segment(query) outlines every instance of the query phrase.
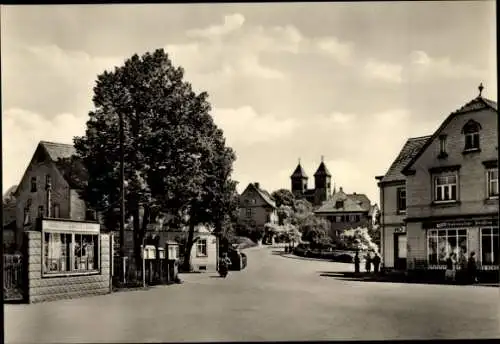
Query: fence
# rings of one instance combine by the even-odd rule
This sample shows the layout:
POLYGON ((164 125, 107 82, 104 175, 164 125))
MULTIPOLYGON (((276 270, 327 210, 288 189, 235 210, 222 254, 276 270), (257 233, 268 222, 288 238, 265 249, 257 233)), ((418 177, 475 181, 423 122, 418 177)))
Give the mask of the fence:
POLYGON ((4 297, 4 301, 18 301, 24 300, 26 283, 25 276, 25 266, 22 254, 4 254, 3 256, 4 262, 3 279, 4 297))

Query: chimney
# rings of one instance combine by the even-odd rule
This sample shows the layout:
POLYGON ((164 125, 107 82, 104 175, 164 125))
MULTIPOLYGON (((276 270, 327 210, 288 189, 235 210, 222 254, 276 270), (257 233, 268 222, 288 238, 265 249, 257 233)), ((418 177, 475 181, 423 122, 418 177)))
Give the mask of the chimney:
POLYGON ((257 189, 260 189, 260 183, 259 182, 255 182, 254 185, 257 189))
POLYGON ((353 195, 356 195, 356 192, 353 192, 353 195))
POLYGON ((339 187, 339 192, 343 192, 343 188, 341 187, 339 187))

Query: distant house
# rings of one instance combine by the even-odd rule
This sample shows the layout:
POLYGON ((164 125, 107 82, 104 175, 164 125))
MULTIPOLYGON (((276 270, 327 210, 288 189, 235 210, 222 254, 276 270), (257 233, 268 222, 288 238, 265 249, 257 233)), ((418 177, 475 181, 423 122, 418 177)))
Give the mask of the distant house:
POLYGON ((70 161, 76 152, 73 145, 68 144, 40 141, 26 170, 14 194, 16 198, 16 243, 19 248, 22 243, 23 232, 27 230, 34 230, 36 226, 36 218, 65 219, 79 221, 84 221, 94 217, 93 213, 87 211, 85 203, 78 194, 79 188, 77 180, 86 179, 86 169, 77 161, 70 161))
POLYGON ((239 205, 238 222, 263 229, 266 223, 278 223, 277 209, 275 202, 269 193, 265 190, 261 188, 259 183, 250 183, 240 196, 239 199, 239 205))
MULTIPOLYGON (((194 239, 194 244, 191 250, 191 265, 195 271, 206 272, 204 271, 215 272, 217 267, 218 251, 218 245, 217 238, 209 227, 199 225, 195 228, 194 239)), ((172 241, 180 241, 179 238, 187 236, 187 229, 185 230, 170 230, 158 233, 160 237, 160 242, 162 246, 167 240, 172 241)))
POLYGON ((330 199, 324 202, 322 206, 315 210, 315 215, 326 218, 330 223, 333 236, 338 236, 345 230, 358 227, 363 227, 372 228, 374 221, 374 215, 378 210, 378 205, 372 205, 371 202, 366 195, 354 193, 352 194, 347 194, 344 192, 342 187, 340 187, 338 192, 332 195, 330 199))
POLYGON ((323 202, 329 199, 331 190, 331 175, 322 159, 322 160, 318 168, 314 174, 314 189, 308 189, 308 177, 305 172, 300 163, 297 166, 291 176, 291 190, 296 199, 304 199, 316 207, 321 206, 323 202))

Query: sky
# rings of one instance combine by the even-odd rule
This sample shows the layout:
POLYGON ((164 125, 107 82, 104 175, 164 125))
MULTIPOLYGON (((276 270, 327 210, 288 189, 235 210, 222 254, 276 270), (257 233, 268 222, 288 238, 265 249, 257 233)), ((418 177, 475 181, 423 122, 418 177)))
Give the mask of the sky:
POLYGON ((229 146, 237 152, 233 178, 239 182, 238 190, 242 192, 250 182, 257 182, 268 191, 290 187, 290 176, 300 159, 309 177, 309 188, 313 188, 313 175, 323 156, 334 184, 349 193, 365 193, 373 203, 380 203, 375 176, 384 175, 408 137, 431 135, 450 113, 477 96, 479 83, 484 83, 483 96, 497 101, 496 38, 495 1, 433 2, 403 2, 232 4, 177 4, 26 6, 1 6, 2 130, 3 190, 19 182, 40 140, 71 143, 73 137, 83 135, 89 111, 93 110, 92 91, 97 75, 122 64, 128 57, 164 48, 175 65, 185 68, 185 80, 191 82, 197 92, 208 91, 215 123, 223 129, 229 146))

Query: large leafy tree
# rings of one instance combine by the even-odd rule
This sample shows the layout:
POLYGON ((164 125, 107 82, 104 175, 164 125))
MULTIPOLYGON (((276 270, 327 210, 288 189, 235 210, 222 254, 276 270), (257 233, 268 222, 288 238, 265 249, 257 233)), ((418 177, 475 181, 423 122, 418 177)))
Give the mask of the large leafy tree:
POLYGON ((90 112, 85 136, 75 138, 75 147, 87 170, 89 175, 82 189, 82 195, 89 206, 104 213, 110 224, 116 224, 116 209, 119 199, 119 149, 118 114, 123 115, 125 139, 124 145, 127 216, 132 216, 136 257, 148 224, 162 213, 170 213, 171 224, 178 226, 188 225, 189 233, 186 247, 188 262, 195 224, 219 224, 233 206, 231 194, 234 184, 230 179, 234 153, 230 148, 226 147, 222 131, 216 127, 211 116, 207 93, 196 94, 189 83, 183 80, 184 72, 182 68, 173 66, 166 53, 160 49, 142 56, 135 55, 125 61, 124 65, 98 76, 93 99, 95 109, 90 112))
POLYGON ((277 208, 278 207, 282 205, 292 207, 294 206, 295 198, 293 194, 290 190, 284 189, 279 189, 271 193, 272 198, 275 200, 277 208))

